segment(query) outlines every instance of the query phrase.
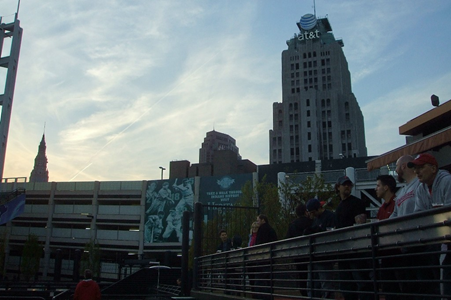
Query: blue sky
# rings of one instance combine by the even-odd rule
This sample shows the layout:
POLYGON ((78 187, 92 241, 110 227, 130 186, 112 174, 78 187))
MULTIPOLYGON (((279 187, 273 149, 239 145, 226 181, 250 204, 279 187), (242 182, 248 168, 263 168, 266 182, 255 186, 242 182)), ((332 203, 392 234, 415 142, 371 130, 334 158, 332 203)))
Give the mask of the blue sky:
MULTIPOLYGON (((285 41, 298 32, 296 23, 305 13, 313 13, 313 1, 230 0, 164 1, 48 0, 38 1, 22 0, 18 17, 24 30, 7 151, 4 177, 29 177, 45 125, 50 181, 135 180, 159 179, 160 175, 159 165, 169 169, 169 161, 188 160, 197 164, 200 148, 206 133, 213 129, 235 137, 241 156, 258 164, 268 164, 269 131, 272 127, 272 102, 281 102, 281 52, 287 48, 285 41)), ((431 108, 430 94, 438 95, 442 103, 451 98, 451 18, 451 0, 405 0, 354 1, 316 0, 316 12, 319 17, 328 16, 336 37, 343 39, 355 94, 365 118, 366 141, 369 155, 379 155, 404 144, 406 139, 398 134, 398 127, 431 108)), ((0 0, 0 14, 5 22, 12 20, 18 1, 0 0)))

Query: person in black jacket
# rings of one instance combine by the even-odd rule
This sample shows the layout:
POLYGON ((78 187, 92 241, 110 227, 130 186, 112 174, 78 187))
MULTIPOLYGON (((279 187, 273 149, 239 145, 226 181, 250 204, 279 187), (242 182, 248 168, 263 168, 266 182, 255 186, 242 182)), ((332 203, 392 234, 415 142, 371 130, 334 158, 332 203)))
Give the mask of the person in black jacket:
MULTIPOLYGON (((368 262, 367 258, 358 254, 348 254, 342 256, 338 263, 340 282, 340 288, 345 300, 368 300, 373 298, 369 292, 373 290, 370 281, 369 272, 364 270, 369 268, 368 262)), ((340 200, 341 200, 335 211, 336 219, 336 229, 353 226, 355 224, 361 224, 366 223, 366 207, 365 202, 351 194, 354 184, 348 176, 343 176, 338 178, 335 188, 337 194, 340 200)))
POLYGON ((277 235, 274 229, 269 225, 267 216, 262 214, 257 217, 257 222, 259 225, 259 229, 257 233, 256 241, 255 245, 258 245, 275 241, 277 240, 277 235))
MULTIPOLYGON (((314 257, 315 261, 311 264, 313 277, 311 281, 309 277, 308 286, 311 289, 310 283, 312 282, 314 287, 314 297, 319 297, 322 299, 335 299, 334 292, 335 288, 333 280, 334 278, 334 266, 335 262, 334 257, 326 256, 319 257, 314 257)), ((314 198, 308 201, 306 205, 306 209, 309 215, 313 220, 312 226, 304 231, 305 234, 310 234, 322 232, 329 230, 333 230, 335 226, 335 214, 323 207, 318 199, 314 198)), ((309 289, 308 296, 312 296, 309 289)))
MULTIPOLYGON (((257 233, 255 245, 259 245, 275 241, 277 240, 277 236, 275 231, 269 224, 267 216, 262 214, 257 217, 257 223, 259 224, 259 228, 257 233)), ((266 300, 267 299, 272 299, 271 292, 271 285, 269 280, 271 275, 267 267, 256 267, 257 274, 255 274, 256 281, 259 286, 255 287, 255 291, 266 294, 262 295, 258 295, 257 298, 266 300)))
POLYGON ((291 222, 289 226, 288 231, 285 238, 289 238, 301 236, 304 234, 304 230, 308 228, 312 225, 312 221, 308 216, 306 210, 306 206, 303 204, 299 204, 296 208, 296 214, 298 218, 291 222))
POLYGON ((219 232, 219 236, 221 240, 221 243, 218 245, 216 253, 217 252, 221 252, 228 251, 232 249, 232 245, 231 240, 228 238, 227 231, 223 229, 219 232))
MULTIPOLYGON (((296 208, 296 214, 298 218, 291 222, 289 226, 288 231, 285 238, 291 238, 301 236, 303 235, 305 230, 307 230, 311 227, 312 223, 312 219, 309 218, 306 211, 306 206, 303 204, 299 204, 296 208)), ((299 280, 299 285, 300 291, 302 296, 307 296, 308 261, 308 259, 295 259, 294 262, 296 264, 296 268, 298 272, 299 280)))

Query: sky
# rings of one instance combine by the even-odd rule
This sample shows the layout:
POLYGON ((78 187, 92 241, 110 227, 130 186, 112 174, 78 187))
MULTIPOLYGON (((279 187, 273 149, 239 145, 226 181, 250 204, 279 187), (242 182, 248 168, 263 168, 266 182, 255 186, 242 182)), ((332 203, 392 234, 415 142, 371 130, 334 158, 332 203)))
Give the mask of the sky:
MULTIPOLYGON (((207 132, 213 129, 234 137, 242 157, 260 165, 269 163, 269 131, 272 127, 272 103, 281 101, 281 52, 287 49, 286 42, 298 32, 296 24, 304 14, 313 13, 313 0, 230 0, 224 1, 202 0, 190 1, 168 0, 98 0, 94 1, 78 0, 21 0, 18 14, 23 34, 3 177, 29 177, 44 130, 46 135, 49 181, 114 181, 159 179, 161 175, 160 165, 165 168, 164 178, 169 178, 169 161, 188 160, 192 163, 199 163, 199 150, 207 132)), ((399 135, 399 126, 432 108, 429 96, 436 93, 442 103, 451 99, 451 0, 383 0, 373 1, 351 0, 316 0, 317 17, 328 17, 336 38, 342 38, 351 76, 353 90, 364 116, 368 155, 379 155, 405 144, 405 137, 399 135)), ((5 23, 12 21, 17 8, 17 0, 0 0, 0 15, 5 23)), ((5 72, 0 71, 0 83, 4 83, 5 72)))

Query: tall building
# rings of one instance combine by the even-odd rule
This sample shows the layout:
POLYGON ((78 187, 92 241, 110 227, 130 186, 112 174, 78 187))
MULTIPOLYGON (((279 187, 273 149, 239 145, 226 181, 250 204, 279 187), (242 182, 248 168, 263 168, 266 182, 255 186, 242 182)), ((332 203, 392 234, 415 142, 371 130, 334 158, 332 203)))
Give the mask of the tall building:
POLYGON ((318 18, 311 14, 305 14, 297 25, 300 32, 286 42, 289 49, 282 51, 282 103, 273 103, 273 129, 269 131, 270 141, 270 164, 286 163, 319 160, 336 159, 346 157, 361 157, 367 155, 364 128, 364 119, 360 108, 352 91, 350 75, 347 62, 342 49, 344 45, 342 40, 336 40, 332 32, 332 28, 327 18, 318 18))
POLYGON ((48 161, 46 155, 46 149, 45 134, 43 134, 38 150, 38 153, 35 159, 34 167, 30 175, 30 182, 48 182, 49 176, 47 168, 47 163, 48 161))
POLYGON ((250 160, 244 159, 239 155, 239 149, 236 145, 235 139, 226 134, 214 131, 207 132, 206 136, 199 151, 199 163, 191 163, 185 160, 181 161, 170 161, 170 179, 180 177, 178 178, 201 176, 220 176, 238 174, 252 173, 257 171, 257 166, 252 162, 250 160))
POLYGON ((237 159, 241 161, 241 157, 239 154, 239 149, 236 145, 235 139, 228 135, 223 133, 218 132, 214 130, 207 133, 201 148, 199 151, 199 163, 214 163, 214 158, 216 151, 226 150, 230 150, 237 154, 237 159))

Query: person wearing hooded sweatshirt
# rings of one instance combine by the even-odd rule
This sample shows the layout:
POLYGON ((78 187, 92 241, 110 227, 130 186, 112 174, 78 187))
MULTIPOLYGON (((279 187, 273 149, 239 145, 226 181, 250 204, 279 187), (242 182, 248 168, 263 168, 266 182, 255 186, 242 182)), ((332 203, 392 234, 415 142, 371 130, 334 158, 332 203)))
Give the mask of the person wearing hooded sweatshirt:
POLYGON ((85 279, 77 284, 73 298, 75 300, 100 300, 101 298, 101 294, 100 289, 98 285, 95 281, 92 280, 92 271, 88 269, 86 269, 84 273, 84 275, 85 279))
MULTIPOLYGON (((415 212, 423 211, 444 206, 451 206, 451 174, 444 170, 439 170, 437 161, 434 156, 428 153, 422 153, 416 157, 413 161, 409 162, 407 166, 414 169, 420 183, 416 191, 415 202, 415 212)), ((445 295, 451 295, 451 284, 449 281, 451 278, 451 255, 447 253, 442 263, 443 269, 443 290, 445 295)), ((439 262, 439 255, 430 254, 422 256, 420 262, 425 266, 438 266, 439 262)), ((438 294, 440 290, 439 284, 426 283, 422 283, 420 293, 427 294, 438 294)), ((421 269, 429 272, 419 272, 422 280, 439 279, 439 270, 431 268, 432 272, 427 269, 421 269)), ((424 251, 435 251, 437 245, 431 245, 424 251)), ((444 244, 444 248, 449 248, 450 244, 444 244)))

